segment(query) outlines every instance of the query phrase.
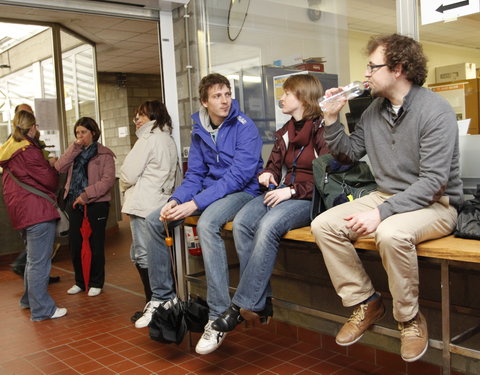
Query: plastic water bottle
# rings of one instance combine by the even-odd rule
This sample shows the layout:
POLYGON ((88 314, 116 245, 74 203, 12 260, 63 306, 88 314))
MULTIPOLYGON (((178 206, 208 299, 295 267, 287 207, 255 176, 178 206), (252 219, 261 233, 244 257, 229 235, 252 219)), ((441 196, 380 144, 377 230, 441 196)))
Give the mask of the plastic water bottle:
POLYGON ((319 104, 323 112, 325 109, 325 104, 330 103, 335 101, 341 97, 346 97, 347 100, 354 98, 361 95, 368 87, 368 82, 355 81, 343 87, 342 91, 327 98, 327 97, 323 96, 319 103, 319 104))

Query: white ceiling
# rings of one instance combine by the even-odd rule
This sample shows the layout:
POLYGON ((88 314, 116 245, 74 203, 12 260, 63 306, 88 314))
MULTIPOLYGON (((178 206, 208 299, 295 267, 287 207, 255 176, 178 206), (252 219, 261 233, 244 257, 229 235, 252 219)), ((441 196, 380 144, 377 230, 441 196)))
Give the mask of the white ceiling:
MULTIPOLYGON (((146 73, 158 74, 160 70, 159 64, 158 31, 156 22, 99 15, 85 14, 78 12, 71 12, 7 5, 0 5, 0 17, 28 21, 57 22, 96 43, 98 71, 105 72, 146 73)), ((395 0, 348 0, 347 7, 348 29, 373 33, 390 33, 396 22, 395 13, 395 0)), ((456 22, 432 24, 420 27, 420 40, 480 49, 480 14, 462 17, 456 22)), ((150 5, 162 3, 162 0, 116 0, 122 2, 150 5)), ((189 0, 178 0, 178 3, 185 3, 189 0)), ((94 0, 82 3, 95 4, 94 0)))
POLYGON ((158 29, 157 22, 96 15, 22 7, 0 5, 0 13, 2 17, 26 21, 56 22, 60 24, 95 43, 97 52, 97 63, 98 71, 105 72, 145 73, 160 74, 159 66, 158 29))

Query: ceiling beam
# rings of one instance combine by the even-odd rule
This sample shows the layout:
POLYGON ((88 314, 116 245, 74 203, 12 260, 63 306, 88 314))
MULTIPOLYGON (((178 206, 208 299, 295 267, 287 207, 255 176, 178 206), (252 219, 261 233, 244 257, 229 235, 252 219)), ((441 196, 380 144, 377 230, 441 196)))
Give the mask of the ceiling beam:
POLYGON ((87 14, 91 14, 121 17, 135 19, 150 20, 159 21, 159 10, 170 10, 182 5, 189 0, 174 0, 176 1, 160 0, 153 1, 147 0, 115 0, 114 2, 104 1, 64 0, 0 0, 0 5, 6 5, 17 6, 40 9, 46 9, 58 11, 66 11, 87 14), (151 6, 151 8, 146 7, 151 6))

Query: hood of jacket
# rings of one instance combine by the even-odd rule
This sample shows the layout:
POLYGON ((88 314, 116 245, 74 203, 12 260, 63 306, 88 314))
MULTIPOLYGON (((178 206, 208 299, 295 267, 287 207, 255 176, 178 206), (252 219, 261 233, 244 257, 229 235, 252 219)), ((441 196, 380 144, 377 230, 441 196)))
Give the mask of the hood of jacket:
MULTIPOLYGON (((208 135, 208 137, 215 131, 211 125, 210 120, 207 109, 202 106, 198 112, 194 113, 191 117, 193 121, 193 133, 197 133, 201 135, 208 135)), ((236 99, 232 99, 231 107, 228 115, 219 127, 223 126, 227 126, 233 124, 238 120, 244 124, 247 120, 243 118, 240 112, 239 107, 238 101, 236 99)))
POLYGON ((32 145, 32 143, 25 139, 19 142, 15 141, 13 137, 11 137, 0 147, 0 165, 2 165, 13 157, 15 153, 21 150, 23 151, 28 147, 32 145))

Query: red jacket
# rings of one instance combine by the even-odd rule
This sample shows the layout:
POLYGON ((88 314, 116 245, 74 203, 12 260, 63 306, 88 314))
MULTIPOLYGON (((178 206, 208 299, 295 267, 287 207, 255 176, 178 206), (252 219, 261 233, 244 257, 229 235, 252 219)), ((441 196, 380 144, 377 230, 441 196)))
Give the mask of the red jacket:
MULTIPOLYGON (((285 164, 285 158, 287 154, 288 146, 288 131, 287 133, 288 121, 284 126, 275 133, 275 142, 265 168, 259 175, 266 172, 272 173, 276 182, 280 183, 284 173, 290 173, 290 170, 286 171, 285 164)), ((312 198, 314 184, 313 179, 312 165, 313 159, 308 163, 308 170, 299 167, 297 171, 297 176, 302 177, 302 182, 296 180, 293 184, 296 194, 292 199, 302 199, 307 200, 312 198)), ((315 151, 318 155, 328 154, 329 150, 324 138, 324 129, 321 123, 321 119, 315 119, 310 141, 315 151)))
MULTIPOLYGON (((108 148, 99 143, 97 153, 88 163, 87 171, 88 179, 88 185, 83 193, 81 194, 82 198, 86 203, 111 201, 110 190, 115 182, 115 172, 114 153, 108 148)), ((73 168, 73 163, 76 157, 82 152, 82 147, 78 144, 74 142, 67 149, 63 155, 59 158, 55 164, 55 168, 60 172, 68 172, 65 188, 64 198, 66 198, 69 191, 73 168)))
POLYGON ((42 152, 39 146, 29 139, 17 143, 11 136, 0 148, 0 166, 4 169, 3 174, 3 196, 13 227, 18 230, 37 224, 60 218, 54 205, 46 199, 30 192, 19 186, 5 170, 7 170, 15 176, 18 180, 39 190, 47 194, 55 201, 58 182, 58 175, 55 169, 50 166, 48 161, 44 157, 42 152))

